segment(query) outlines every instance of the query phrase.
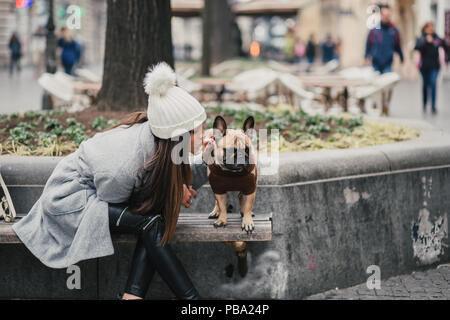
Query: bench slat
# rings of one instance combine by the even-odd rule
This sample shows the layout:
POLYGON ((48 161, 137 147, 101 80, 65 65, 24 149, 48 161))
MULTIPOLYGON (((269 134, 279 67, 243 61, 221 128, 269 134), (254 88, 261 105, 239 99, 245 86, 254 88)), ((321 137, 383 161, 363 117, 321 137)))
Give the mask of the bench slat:
MULTIPOLYGON (((255 214, 254 221, 255 225, 255 229, 250 235, 241 229, 241 218, 239 213, 232 213, 228 214, 226 227, 214 228, 213 224, 216 219, 208 219, 208 214, 204 213, 180 213, 174 240, 177 242, 209 242, 232 241, 272 241, 272 214, 255 214)), ((21 242, 12 229, 12 224, 0 220, 0 243, 16 244, 21 242)), ((113 234, 112 237, 114 242, 129 242, 134 241, 135 235, 117 234, 113 234)), ((17 214, 17 221, 25 214, 17 214)))
MULTIPOLYGON (((186 221, 191 220, 195 221, 202 220, 215 220, 213 219, 208 219, 208 214, 202 213, 204 214, 202 214, 180 213, 179 220, 180 221, 186 221)), ((254 214, 253 220, 256 221, 266 221, 270 219, 272 217, 270 213, 261 214, 257 213, 258 214, 254 214)), ((238 213, 228 213, 227 215, 227 219, 230 220, 237 219, 241 220, 241 215, 238 213)))

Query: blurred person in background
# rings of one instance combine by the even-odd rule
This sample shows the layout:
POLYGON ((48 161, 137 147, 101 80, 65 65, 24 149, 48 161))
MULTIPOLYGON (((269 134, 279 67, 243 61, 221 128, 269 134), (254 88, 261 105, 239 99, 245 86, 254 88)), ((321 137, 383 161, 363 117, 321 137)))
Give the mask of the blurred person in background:
POLYGON ((448 64, 450 57, 450 53, 448 45, 446 41, 437 36, 433 22, 427 22, 422 29, 422 33, 416 43, 414 50, 417 50, 420 54, 419 68, 423 79, 423 111, 426 112, 429 94, 429 90, 431 93, 431 109, 433 114, 437 113, 436 104, 437 80, 441 65, 440 60, 439 49, 443 47, 445 54, 445 62, 448 64))
POLYGON ((296 40, 295 47, 296 63, 300 63, 302 59, 305 55, 306 49, 306 47, 303 41, 299 38, 296 40))
POLYGON ((15 67, 18 73, 21 71, 21 67, 20 62, 22 55, 22 45, 16 33, 13 33, 9 41, 10 59, 9 73, 11 77, 13 74, 15 67))
POLYGON ((308 62, 308 67, 307 72, 311 72, 311 68, 314 63, 316 56, 316 47, 315 38, 314 34, 311 34, 308 41, 306 48, 306 55, 308 62))
POLYGON ((38 77, 44 72, 45 68, 45 53, 46 41, 45 32, 42 27, 38 27, 32 37, 31 45, 32 61, 33 66, 34 70, 34 77, 38 77))
POLYGON ((321 43, 323 44, 321 45, 322 49, 322 62, 325 64, 332 60, 336 58, 336 44, 332 39, 331 35, 329 34, 328 34, 325 41, 321 43))
POLYGON ((295 33, 293 28, 289 28, 287 34, 286 32, 285 39, 284 54, 286 61, 290 63, 294 63, 295 61, 295 33))
POLYGON ((393 71, 392 70, 393 57, 395 52, 399 55, 401 61, 403 64, 404 58, 401 46, 400 35, 398 30, 391 21, 392 12, 390 7, 387 5, 379 5, 381 17, 380 26, 372 29, 369 33, 367 38, 365 56, 367 66, 371 63, 374 69, 382 74, 393 71))
POLYGON ((58 41, 58 47, 62 48, 61 57, 61 62, 63 66, 65 73, 72 75, 74 65, 80 61, 81 53, 81 46, 78 42, 74 40, 71 33, 66 27, 61 29, 61 37, 58 41))

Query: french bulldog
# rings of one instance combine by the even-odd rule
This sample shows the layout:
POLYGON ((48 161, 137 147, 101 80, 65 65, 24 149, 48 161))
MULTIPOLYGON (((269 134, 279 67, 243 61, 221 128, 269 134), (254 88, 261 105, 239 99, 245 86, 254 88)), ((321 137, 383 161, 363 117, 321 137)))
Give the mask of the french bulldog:
POLYGON ((213 126, 213 139, 212 160, 208 166, 208 178, 215 197, 215 206, 208 218, 218 218, 214 223, 214 227, 225 227, 227 224, 227 192, 239 191, 239 202, 242 221, 241 228, 248 233, 251 233, 255 228, 252 216, 252 211, 256 194, 257 180, 257 171, 256 158, 251 139, 251 134, 255 126, 254 118, 250 116, 245 121, 241 130, 228 129, 225 119, 220 116, 216 116, 213 126))

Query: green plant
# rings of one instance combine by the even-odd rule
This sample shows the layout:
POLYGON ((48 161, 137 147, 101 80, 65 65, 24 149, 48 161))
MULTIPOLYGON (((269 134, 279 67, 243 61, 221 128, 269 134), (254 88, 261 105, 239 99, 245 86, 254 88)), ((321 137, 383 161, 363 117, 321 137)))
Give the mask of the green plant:
POLYGON ((66 122, 69 126, 77 126, 75 125, 79 124, 76 120, 75 118, 71 117, 72 118, 68 118, 67 117, 66 122))
POLYGON ((208 117, 205 122, 205 129, 209 129, 213 127, 214 121, 215 120, 214 117, 208 117))
POLYGON ((358 127, 363 125, 363 121, 362 117, 358 117, 360 118, 352 118, 348 121, 348 125, 351 129, 352 128, 358 127))
POLYGON ((308 113, 305 117, 307 126, 308 125, 317 125, 324 121, 325 120, 323 116, 318 114, 314 115, 309 115, 308 113))
POLYGON ((315 125, 310 125, 308 129, 308 133, 315 137, 319 136, 320 132, 321 132, 321 128, 320 127, 315 125))
POLYGON ((24 124, 17 126, 14 128, 10 129, 10 136, 7 138, 15 142, 21 143, 26 145, 30 144, 31 141, 34 137, 34 135, 28 130, 32 127, 27 124, 24 124))
POLYGON ((277 115, 273 112, 269 110, 266 110, 264 114, 264 120, 274 120, 276 116, 277 115))
POLYGON ((294 123, 291 128, 292 130, 299 131, 306 131, 307 129, 305 125, 303 124, 298 123, 294 123))
POLYGON ((226 116, 230 116, 234 117, 237 114, 238 110, 230 109, 224 109, 223 111, 223 115, 226 116))
POLYGON ((29 110, 31 111, 28 111, 24 112, 24 117, 32 119, 33 118, 34 118, 38 117, 41 113, 37 111, 29 110))
POLYGON ((300 132, 296 134, 296 138, 300 140, 310 140, 316 138, 316 136, 309 133, 304 133, 300 132))
POLYGON ((44 129, 47 130, 51 130, 57 127, 61 126, 58 119, 55 119, 51 118, 46 120, 46 124, 44 125, 44 129))
POLYGON ((327 123, 323 122, 324 123, 320 123, 318 126, 318 127, 320 131, 321 132, 330 132, 331 130, 331 128, 327 123))
POLYGON ((99 116, 92 121, 91 126, 94 129, 98 131, 100 131, 107 127, 107 123, 106 119, 102 116, 99 116))
POLYGON ((351 136, 350 135, 352 134, 352 130, 348 128, 344 127, 338 127, 334 130, 338 133, 344 134, 347 135, 351 136))
POLYGON ((54 116, 63 114, 67 113, 67 110, 63 109, 59 108, 61 109, 53 109, 48 111, 47 114, 50 116, 54 116))
POLYGON ((289 123, 286 119, 282 118, 277 118, 267 123, 266 124, 266 129, 270 130, 277 129, 281 131, 285 131, 289 124, 289 123))
POLYGON ((80 144, 84 141, 88 139, 89 137, 85 130, 80 126, 71 126, 67 128, 62 132, 62 135, 69 137, 73 142, 79 145, 80 144))
POLYGON ((57 139, 57 135, 53 133, 49 132, 42 132, 40 131, 36 133, 37 138, 35 140, 39 141, 39 144, 46 147, 52 145, 57 139))
POLYGON ((100 116, 98 117, 92 121, 91 126, 94 129, 98 131, 101 131, 107 128, 116 124, 117 122, 117 120, 107 120, 102 116, 100 116))

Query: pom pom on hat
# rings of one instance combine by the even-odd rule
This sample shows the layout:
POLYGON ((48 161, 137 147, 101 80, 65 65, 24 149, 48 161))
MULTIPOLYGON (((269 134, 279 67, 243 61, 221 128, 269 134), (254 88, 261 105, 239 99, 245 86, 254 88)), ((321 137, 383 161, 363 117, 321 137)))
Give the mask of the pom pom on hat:
POLYGON ((144 82, 144 88, 146 93, 150 96, 154 95, 165 96, 169 89, 175 86, 176 82, 176 75, 174 71, 168 64, 164 62, 160 62, 155 66, 148 71, 145 77, 144 82))

